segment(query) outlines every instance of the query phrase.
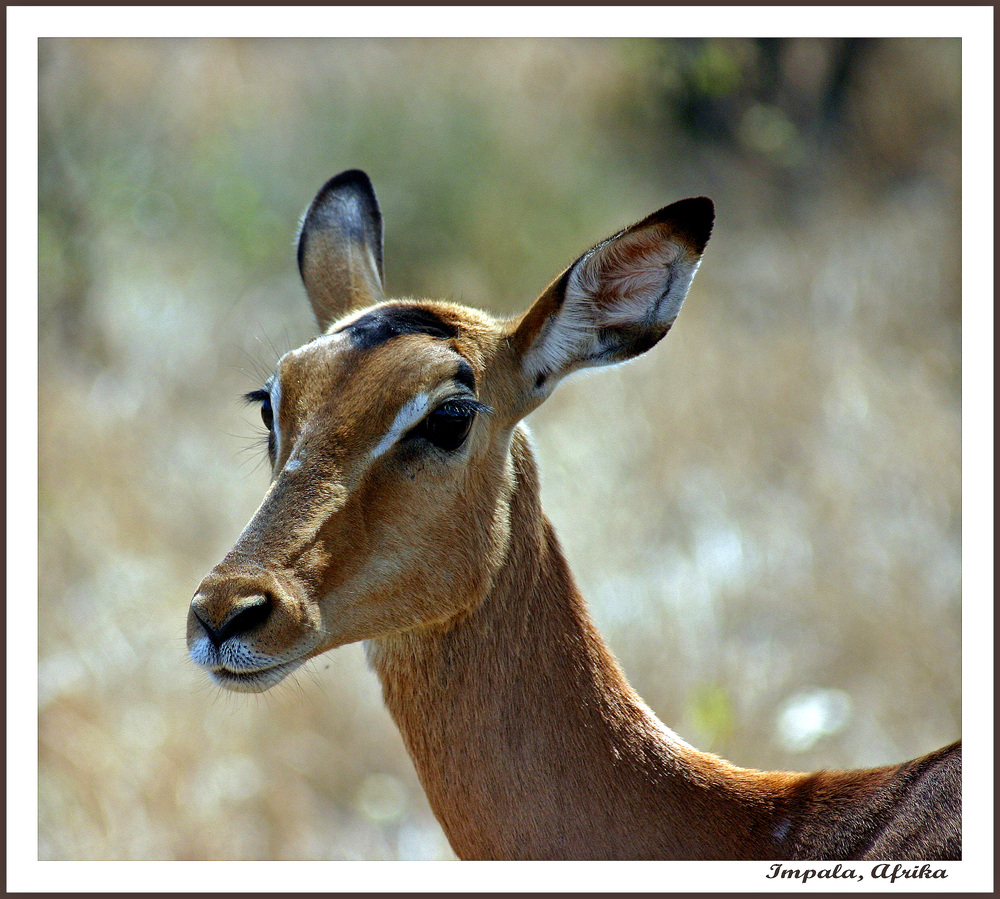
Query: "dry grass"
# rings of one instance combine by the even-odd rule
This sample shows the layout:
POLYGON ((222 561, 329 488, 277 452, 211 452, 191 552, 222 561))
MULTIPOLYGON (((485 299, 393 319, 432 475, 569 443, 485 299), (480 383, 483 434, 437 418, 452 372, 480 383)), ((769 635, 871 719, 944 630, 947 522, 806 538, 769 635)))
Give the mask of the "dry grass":
MULTIPOLYGON (((746 765, 804 767, 880 764, 925 752, 959 736, 961 564, 960 301, 954 48, 948 42, 911 42, 868 63, 932 105, 935 129, 904 179, 876 192, 838 156, 804 190, 745 157, 698 148, 634 119, 647 47, 606 42, 402 43, 47 41, 43 47, 39 507, 39 859, 411 859, 451 857, 357 645, 319 658, 295 682, 254 700, 218 693, 186 659, 183 636, 188 597, 250 517, 265 486, 254 422, 237 400, 283 352, 311 336, 311 321, 294 274, 291 238, 297 215, 326 176, 354 164, 370 169, 385 209, 389 289, 402 293, 450 294, 501 312, 522 307, 575 254, 628 221, 681 196, 708 192, 718 200, 718 227, 695 287, 670 338, 651 355, 622 368, 572 379, 531 419, 547 506, 604 633, 641 694, 685 739, 746 765)), ((920 104, 897 127, 921 131, 920 104)))

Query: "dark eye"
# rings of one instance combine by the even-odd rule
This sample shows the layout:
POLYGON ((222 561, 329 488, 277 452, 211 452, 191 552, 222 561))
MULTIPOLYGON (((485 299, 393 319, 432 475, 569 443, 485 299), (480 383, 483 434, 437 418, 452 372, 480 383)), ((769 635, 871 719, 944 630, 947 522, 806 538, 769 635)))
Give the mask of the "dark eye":
POLYGON ((270 397, 265 395, 261 400, 261 405, 260 412, 262 421, 269 431, 273 430, 273 414, 270 397))
POLYGON ((477 407, 470 404, 454 402, 446 402, 436 409, 411 431, 409 436, 424 438, 446 452, 452 452, 458 449, 465 441, 470 431, 477 407))
POLYGON ((259 389, 246 394, 243 399, 249 404, 260 403, 260 412, 262 421, 269 431, 273 431, 273 412, 271 403, 270 392, 266 389, 259 389))

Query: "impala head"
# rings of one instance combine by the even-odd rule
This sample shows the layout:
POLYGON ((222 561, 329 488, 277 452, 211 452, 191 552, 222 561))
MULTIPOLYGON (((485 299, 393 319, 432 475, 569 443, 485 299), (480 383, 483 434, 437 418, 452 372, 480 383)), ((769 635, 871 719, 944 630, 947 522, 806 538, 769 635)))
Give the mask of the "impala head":
POLYGON ((508 321, 450 303, 384 298, 381 215, 368 177, 350 170, 326 183, 305 214, 298 245, 299 267, 321 334, 281 358, 268 382, 247 396, 259 405, 268 432, 271 483, 262 503, 228 555, 203 580, 190 606, 187 635, 190 654, 221 686, 240 691, 265 691, 309 658, 342 644, 450 621, 477 606, 504 560, 512 524, 509 512, 514 483, 510 444, 521 419, 547 397, 559 380, 577 368, 621 362, 649 349, 667 333, 689 288, 711 230, 714 209, 707 198, 683 200, 657 212, 588 251, 556 279, 521 317, 508 321))

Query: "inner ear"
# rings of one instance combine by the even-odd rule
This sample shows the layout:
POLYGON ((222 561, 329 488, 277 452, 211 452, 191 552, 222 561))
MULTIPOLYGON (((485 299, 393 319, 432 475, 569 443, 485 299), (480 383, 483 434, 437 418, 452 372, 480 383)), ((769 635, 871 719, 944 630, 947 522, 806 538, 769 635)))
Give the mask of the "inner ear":
POLYGON ((383 243, 383 225, 381 212, 370 179, 361 170, 349 170, 330 179, 319 192, 304 215, 298 241, 298 265, 311 305, 322 332, 350 311, 378 303, 384 298, 383 243))
POLYGON ((711 232, 714 213, 711 201, 704 197, 674 203, 593 247, 556 279, 516 324, 512 336, 515 350, 520 356, 527 391, 537 399, 545 397, 558 380, 578 368, 618 363, 647 351, 664 337, 676 318, 698 266, 711 232))

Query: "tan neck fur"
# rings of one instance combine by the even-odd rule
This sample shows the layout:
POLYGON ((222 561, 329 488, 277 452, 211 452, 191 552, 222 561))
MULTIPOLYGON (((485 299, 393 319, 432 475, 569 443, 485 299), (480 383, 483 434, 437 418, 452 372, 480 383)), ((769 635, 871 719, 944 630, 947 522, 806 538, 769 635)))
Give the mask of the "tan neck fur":
POLYGON ((743 772, 689 747, 662 725, 635 694, 592 623, 550 525, 540 510, 535 470, 528 447, 515 438, 513 451, 517 481, 511 518, 523 524, 513 533, 506 562, 486 599, 469 616, 446 627, 417 629, 368 643, 368 655, 383 684, 385 700, 404 737, 431 803, 459 856, 481 858, 577 858, 597 855, 613 858, 711 857, 713 843, 739 844, 746 857, 774 855, 770 827, 754 827, 776 818, 757 772, 743 772))

